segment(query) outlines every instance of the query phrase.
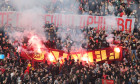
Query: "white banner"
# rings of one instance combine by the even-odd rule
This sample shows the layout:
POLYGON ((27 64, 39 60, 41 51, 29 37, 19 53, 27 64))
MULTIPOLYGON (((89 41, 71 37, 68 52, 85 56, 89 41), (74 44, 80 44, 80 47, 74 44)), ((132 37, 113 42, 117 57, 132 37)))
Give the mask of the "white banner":
MULTIPOLYGON (((116 30, 120 30, 122 31, 129 30, 129 32, 132 32, 134 28, 134 24, 135 20, 134 18, 126 18, 110 16, 95 16, 85 15, 81 15, 65 14, 67 15, 63 14, 43 14, 45 15, 40 15, 44 20, 45 24, 46 22, 53 23, 58 27, 61 26, 79 26, 80 28, 84 28, 86 26, 97 28, 98 30, 102 29, 105 30, 109 28, 109 29, 112 28, 116 30)), ((0 22, 2 25, 7 24, 11 24, 15 27, 21 27, 20 23, 19 21, 22 15, 22 13, 14 12, 0 12, 0 22)), ((29 19, 25 20, 28 21, 28 20, 29 19)))

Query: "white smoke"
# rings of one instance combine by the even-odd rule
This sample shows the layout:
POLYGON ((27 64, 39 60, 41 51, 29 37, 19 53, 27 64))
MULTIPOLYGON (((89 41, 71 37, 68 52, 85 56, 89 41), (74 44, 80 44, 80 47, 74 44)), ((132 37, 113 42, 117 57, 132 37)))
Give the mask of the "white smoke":
MULTIPOLYGON (((83 32, 82 32, 80 27, 72 26, 69 26, 65 27, 59 27, 58 30, 59 33, 57 34, 59 38, 60 37, 63 43, 62 46, 63 44, 63 50, 68 51, 66 44, 69 43, 71 44, 71 47, 70 52, 74 52, 78 51, 82 49, 82 43, 85 42, 86 38, 85 40, 84 36, 83 32), (66 43, 67 38, 69 38, 69 39, 66 43)), ((76 0, 60 0, 60 1, 62 5, 62 9, 64 9, 59 13, 61 14, 65 14, 64 16, 62 15, 62 19, 66 18, 65 17, 65 15, 69 14, 74 15, 78 15, 79 9, 79 5, 80 3, 76 0)), ((62 23, 62 25, 65 25, 65 23, 62 23)), ((75 23, 73 24, 76 24, 76 21, 74 21, 75 23)))
MULTIPOLYGON (((17 11, 22 11, 31 10, 35 8, 39 8, 41 11, 44 5, 45 6, 51 3, 51 0, 12 0, 11 3, 16 10, 17 11)), ((36 12, 35 10, 34 12, 36 12)))
POLYGON ((46 39, 44 29, 43 27, 45 23, 43 16, 45 14, 45 10, 46 9, 42 8, 49 4, 51 0, 14 0, 10 2, 12 3, 11 4, 20 15, 19 17, 19 21, 18 21, 19 23, 18 28, 14 28, 13 31, 7 31, 9 35, 9 39, 12 41, 16 40, 14 39, 18 40, 18 42, 22 44, 23 40, 25 37, 30 38, 32 34, 33 35, 36 35, 41 38, 44 42, 46 39))
MULTIPOLYGON (((110 44, 108 45, 112 46, 112 44, 114 37, 113 39, 114 35, 111 33, 115 30, 117 30, 117 21, 115 16, 107 16, 106 15, 105 20, 107 27, 105 30, 107 34, 106 41, 110 44)), ((113 44, 113 46, 114 46, 114 45, 113 44)))
POLYGON ((109 34, 113 31, 111 30, 117 30, 117 21, 115 16, 106 16, 105 19, 106 25, 107 27, 105 31, 109 34))
POLYGON ((109 46, 113 46, 112 43, 114 39, 113 40, 114 35, 113 34, 109 34, 106 38, 106 40, 109 44, 109 46))
MULTIPOLYGON (((42 38, 40 39, 46 40, 45 34, 44 32, 43 25, 45 24, 43 16, 40 15, 44 15, 46 11, 45 12, 44 7, 51 5, 50 10, 51 8, 52 7, 57 7, 58 5, 58 9, 57 9, 53 12, 58 11, 60 11, 60 7, 62 10, 63 11, 59 13, 63 14, 61 13, 69 14, 73 14, 77 15, 79 11, 79 5, 80 3, 76 0, 60 0, 60 4, 53 4, 52 5, 51 0, 13 0, 11 4, 14 6, 17 11, 21 13, 21 15, 19 19, 19 26, 18 24, 19 30, 23 30, 22 31, 18 31, 16 30, 12 32, 9 32, 10 38, 10 40, 12 40, 16 38, 19 40, 17 41, 22 41, 21 38, 22 40, 25 36, 29 36, 29 33, 35 34, 40 37, 42 38)), ((62 41, 66 40, 66 36, 68 35, 73 42, 76 42, 71 46, 75 48, 73 49, 81 48, 81 46, 83 42, 87 42, 85 38, 84 37, 83 33, 81 31, 80 27, 76 27, 76 33, 74 27, 70 26, 69 29, 72 31, 67 31, 67 29, 63 29, 63 31, 62 32, 62 27, 59 27, 58 30, 59 33, 57 34, 62 40, 62 41)), ((114 16, 108 16, 106 19, 106 24, 109 26, 107 30, 105 31, 110 32, 107 34, 111 34, 112 28, 115 29, 117 29, 117 24, 116 20, 114 16)), ((64 18, 66 18, 62 16, 62 20, 64 18)), ((64 24, 66 23, 62 23, 62 25, 64 24)))

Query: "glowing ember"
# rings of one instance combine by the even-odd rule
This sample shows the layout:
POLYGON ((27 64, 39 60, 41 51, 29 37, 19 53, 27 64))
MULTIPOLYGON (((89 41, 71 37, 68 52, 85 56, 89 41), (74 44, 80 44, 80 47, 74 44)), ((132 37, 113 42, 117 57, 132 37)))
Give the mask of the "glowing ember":
POLYGON ((114 51, 119 53, 120 52, 120 48, 114 48, 114 51))
POLYGON ((41 53, 41 49, 39 47, 37 52, 40 53, 41 53))
POLYGON ((48 57, 51 62, 54 61, 54 57, 51 52, 48 56, 48 57))
POLYGON ((82 60, 87 62, 87 64, 89 60, 88 59, 87 54, 84 54, 82 58, 82 60))
POLYGON ((37 51, 39 53, 43 52, 41 50, 42 47, 43 49, 43 45, 40 38, 35 35, 31 37, 28 42, 31 47, 33 47, 34 51, 37 51))

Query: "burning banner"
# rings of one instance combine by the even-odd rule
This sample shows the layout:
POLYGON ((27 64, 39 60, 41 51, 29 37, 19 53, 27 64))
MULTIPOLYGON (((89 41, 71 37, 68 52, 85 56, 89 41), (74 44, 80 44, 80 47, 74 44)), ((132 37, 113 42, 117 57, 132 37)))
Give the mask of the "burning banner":
POLYGON ((60 60, 61 63, 63 63, 65 58, 68 59, 70 55, 72 60, 73 58, 76 62, 77 60, 81 61, 84 61, 88 63, 95 61, 97 62, 110 61, 118 60, 122 60, 122 48, 120 47, 109 47, 107 48, 95 50, 84 52, 73 52, 69 54, 66 52, 60 50, 52 49, 42 49, 41 51, 42 53, 34 52, 32 53, 28 53, 23 51, 22 50, 21 57, 31 60, 38 61, 38 62, 46 60, 48 61, 55 62, 58 60, 60 60))

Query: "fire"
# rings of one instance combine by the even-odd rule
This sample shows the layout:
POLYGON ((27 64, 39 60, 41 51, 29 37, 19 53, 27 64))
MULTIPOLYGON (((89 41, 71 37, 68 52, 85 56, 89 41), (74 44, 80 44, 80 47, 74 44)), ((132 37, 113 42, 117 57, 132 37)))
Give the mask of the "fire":
POLYGON ((84 54, 82 58, 82 60, 87 62, 87 64, 89 60, 87 54, 84 54))
POLYGON ((120 48, 114 48, 114 51, 119 53, 120 52, 120 48))
POLYGON ((54 56, 51 54, 53 53, 49 53, 48 57, 51 62, 54 61, 54 56))
POLYGON ((40 53, 42 52, 40 48, 38 48, 37 52, 40 53))
POLYGON ((40 53, 42 52, 41 48, 43 48, 43 45, 40 38, 37 36, 35 35, 31 37, 28 42, 31 47, 33 47, 34 51, 38 51, 36 52, 40 53))

